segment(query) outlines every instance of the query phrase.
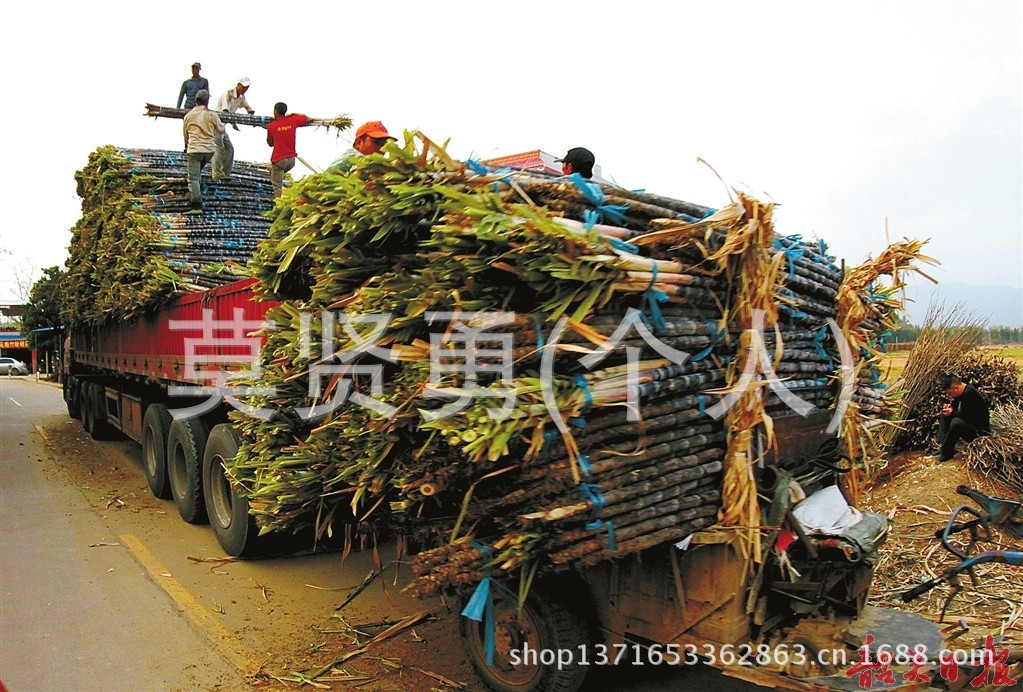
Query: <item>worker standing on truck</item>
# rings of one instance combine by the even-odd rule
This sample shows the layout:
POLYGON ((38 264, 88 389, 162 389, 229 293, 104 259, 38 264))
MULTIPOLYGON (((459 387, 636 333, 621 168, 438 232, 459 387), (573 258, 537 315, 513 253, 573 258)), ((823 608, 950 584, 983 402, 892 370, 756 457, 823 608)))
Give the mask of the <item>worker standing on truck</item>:
POLYGON ((181 108, 184 101, 184 109, 192 109, 195 105, 195 97, 198 91, 202 89, 209 91, 208 79, 198 76, 202 65, 198 62, 194 62, 191 66, 192 76, 183 82, 179 94, 177 102, 177 108, 181 108))
POLYGON ((390 135, 381 121, 371 121, 365 123, 358 128, 353 143, 353 147, 347 150, 333 163, 328 167, 328 171, 337 172, 347 172, 353 166, 355 158, 362 155, 369 155, 379 152, 386 142, 396 139, 390 135))
POLYGON ((277 102, 274 107, 274 119, 267 127, 267 144, 273 148, 271 159, 271 179, 274 197, 280 197, 283 187, 284 175, 295 166, 297 156, 296 147, 296 140, 297 128, 309 123, 309 119, 306 115, 300 114, 287 115, 287 104, 283 102, 277 102))
POLYGON ((564 157, 554 161, 562 163, 562 170, 565 175, 569 175, 573 173, 579 173, 584 179, 591 179, 593 174, 593 169, 595 162, 595 157, 591 151, 582 147, 576 147, 568 150, 564 157))
POLYGON ((216 138, 225 133, 225 127, 217 114, 208 109, 209 95, 208 90, 202 89, 195 94, 195 106, 184 116, 183 127, 185 149, 187 156, 187 168, 191 208, 189 213, 200 213, 202 209, 201 182, 201 171, 205 164, 214 159, 216 148, 216 138))
MULTIPOLYGON (((250 106, 245 95, 251 84, 249 77, 241 77, 234 88, 227 90, 218 100, 215 107, 215 111, 233 113, 243 107, 250 115, 255 112, 250 106)), ((217 141, 217 149, 213 164, 213 180, 229 180, 232 172, 234 155, 234 149, 226 130, 217 141)), ((231 125, 237 131, 237 125, 231 125)))

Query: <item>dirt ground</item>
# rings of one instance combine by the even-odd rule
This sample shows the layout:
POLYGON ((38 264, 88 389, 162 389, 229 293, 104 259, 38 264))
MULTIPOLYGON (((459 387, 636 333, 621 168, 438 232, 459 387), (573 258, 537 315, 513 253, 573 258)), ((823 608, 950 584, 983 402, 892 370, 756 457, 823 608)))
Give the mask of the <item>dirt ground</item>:
POLYGON ((115 549, 118 536, 128 533, 138 536, 182 585, 239 637, 244 648, 258 658, 260 672, 251 678, 255 687, 279 689, 307 686, 312 688, 428 691, 478 687, 476 680, 458 642, 455 606, 438 599, 417 600, 400 592, 409 575, 395 560, 394 544, 382 544, 375 559, 373 549, 351 553, 343 563, 339 549, 313 552, 305 548, 264 560, 235 561, 223 555, 209 527, 183 524, 172 502, 152 497, 142 472, 139 445, 126 440, 94 442, 75 420, 45 429, 47 449, 58 462, 49 468, 59 479, 77 486, 91 506, 106 520, 111 535, 97 538, 95 550, 115 549), (413 625, 399 626, 393 635, 363 651, 365 644, 396 623, 421 615, 413 625), (383 565, 385 578, 376 578, 346 606, 337 608, 383 565), (336 672, 325 673, 302 685, 297 683, 332 665, 336 672))
MULTIPOLYGON (((456 607, 439 599, 416 600, 400 592, 409 574, 394 562, 394 545, 382 545, 376 558, 372 550, 352 553, 343 564, 340 552, 300 550, 266 560, 233 561, 224 557, 209 527, 182 524, 172 503, 153 498, 144 480, 138 445, 125 440, 94 442, 75 420, 46 428, 47 447, 57 461, 51 471, 79 488, 91 506, 107 520, 112 535, 97 541, 97 550, 116 543, 116 536, 132 532, 151 545, 176 578, 238 635, 247 650, 259 653, 260 672, 251 679, 256 687, 278 689, 308 686, 317 688, 427 691, 479 687, 458 641, 456 607), (337 608, 382 564, 387 578, 377 578, 341 609, 337 608), (394 635, 364 650, 365 644, 398 622, 394 635), (413 625, 402 621, 423 613, 413 625)), ((882 551, 871 596, 872 604, 915 610, 937 621, 950 587, 944 585, 908 605, 901 602, 899 595, 924 579, 936 575, 954 563, 933 536, 956 506, 973 503, 955 490, 962 483, 1000 497, 1019 498, 1019 492, 994 480, 971 472, 961 458, 945 463, 913 453, 894 457, 885 472, 862 492, 860 507, 891 516, 895 526, 882 551)), ((969 645, 991 632, 1013 646, 1023 643, 1023 579, 1020 568, 987 564, 978 569, 978 587, 963 579, 965 590, 952 601, 944 628, 947 635, 969 645)))
MULTIPOLYGON (((962 505, 978 508, 971 499, 956 492, 958 486, 967 485, 993 496, 1016 500, 1021 498, 1021 490, 969 468, 966 462, 958 456, 945 463, 917 452, 894 456, 883 474, 863 492, 859 506, 893 518, 893 531, 882 550, 871 593, 871 604, 913 610, 937 622, 947 599, 955 590, 949 585, 942 585, 908 604, 901 602, 901 593, 957 564, 958 560, 942 547, 934 532, 944 527, 952 511, 962 505)), ((987 635, 1002 636, 1005 645, 1023 645, 1023 568, 1000 564, 984 564, 976 569, 977 585, 964 575, 960 582, 964 589, 950 601, 942 630, 954 641, 972 644, 987 635)), ((1022 549, 1018 542, 996 533, 993 542, 979 543, 975 550, 1022 549)))

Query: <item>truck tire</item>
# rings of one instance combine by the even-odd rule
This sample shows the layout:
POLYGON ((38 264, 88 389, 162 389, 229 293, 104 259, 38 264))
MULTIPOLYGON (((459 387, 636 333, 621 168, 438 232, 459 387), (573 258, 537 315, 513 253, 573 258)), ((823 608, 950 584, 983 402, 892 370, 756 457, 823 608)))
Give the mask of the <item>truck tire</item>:
POLYGON ((167 459, 169 430, 173 421, 170 413, 165 405, 158 403, 152 403, 146 408, 142 428, 142 451, 144 472, 151 491, 156 498, 167 499, 171 497, 171 492, 168 476, 167 459))
POLYGON ((83 403, 83 422, 87 431, 94 440, 100 440, 107 439, 110 434, 110 427, 106 417, 106 409, 104 388, 100 385, 95 383, 87 383, 84 387, 85 396, 83 403))
POLYGON ((526 665, 521 659, 521 653, 525 644, 538 653, 544 650, 580 652, 593 649, 593 640, 589 624, 576 608, 570 607, 540 586, 535 586, 531 589, 520 615, 515 599, 494 590, 495 651, 494 666, 487 665, 485 647, 485 622, 477 622, 463 616, 459 618, 460 634, 472 666, 488 688, 497 692, 574 692, 582 685, 589 668, 580 664, 578 654, 571 664, 559 666, 557 660, 551 665, 526 665), (515 664, 512 653, 517 650, 521 661, 515 664))
POLYGON ((78 391, 77 380, 74 378, 70 378, 64 381, 63 393, 69 416, 73 419, 79 420, 82 416, 80 401, 78 395, 78 391))
POLYGON ((79 405, 80 419, 84 429, 88 429, 86 422, 88 403, 89 382, 78 381, 75 385, 74 394, 79 405))
POLYGON ((202 487, 202 460, 208 436, 208 428, 199 417, 174 420, 170 426, 168 436, 166 458, 169 483, 173 499, 182 519, 188 523, 203 523, 207 520, 202 487))
POLYGON ((223 423, 215 426, 210 434, 203 458, 203 489, 207 514, 218 541, 225 552, 234 557, 250 557, 259 553, 262 542, 258 537, 258 528, 253 517, 249 514, 249 505, 247 499, 231 481, 226 472, 225 461, 235 458, 239 447, 239 440, 234 425, 223 423))

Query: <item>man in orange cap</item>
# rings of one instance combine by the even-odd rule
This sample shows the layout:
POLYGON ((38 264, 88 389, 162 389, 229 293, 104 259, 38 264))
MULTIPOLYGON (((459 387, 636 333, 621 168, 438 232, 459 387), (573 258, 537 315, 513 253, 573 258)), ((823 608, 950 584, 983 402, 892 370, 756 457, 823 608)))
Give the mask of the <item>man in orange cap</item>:
POLYGON ((346 172, 352 168, 355 158, 361 155, 368 155, 376 153, 390 140, 396 139, 389 134, 385 126, 379 121, 371 121, 365 123, 358 128, 353 143, 353 147, 349 149, 327 169, 336 172, 346 172))

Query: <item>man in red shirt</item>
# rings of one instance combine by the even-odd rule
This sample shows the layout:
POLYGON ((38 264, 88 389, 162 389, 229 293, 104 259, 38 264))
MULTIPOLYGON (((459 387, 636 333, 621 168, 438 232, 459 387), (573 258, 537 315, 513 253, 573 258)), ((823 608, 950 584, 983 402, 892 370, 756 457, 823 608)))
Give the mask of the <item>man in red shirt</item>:
POLYGON ((282 194, 284 175, 295 166, 297 156, 296 147, 296 129, 308 123, 309 119, 306 115, 300 114, 287 115, 287 104, 279 102, 274 105, 274 119, 267 127, 268 131, 267 142, 273 149, 271 160, 271 179, 275 198, 282 194))

